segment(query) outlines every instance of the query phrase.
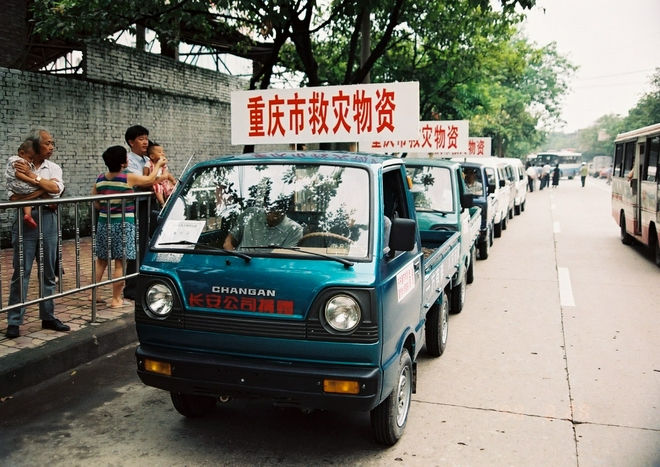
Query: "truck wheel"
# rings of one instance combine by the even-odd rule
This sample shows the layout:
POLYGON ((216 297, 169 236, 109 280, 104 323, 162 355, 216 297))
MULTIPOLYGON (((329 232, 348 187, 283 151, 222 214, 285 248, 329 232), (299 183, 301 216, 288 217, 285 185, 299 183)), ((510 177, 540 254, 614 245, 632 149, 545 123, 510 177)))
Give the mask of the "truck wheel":
POLYGON ((502 225, 501 230, 502 228, 502 232, 503 231, 507 229, 508 221, 507 216, 504 216, 501 223, 502 225))
POLYGON ((214 397, 193 395, 171 392, 171 400, 176 410, 182 415, 191 418, 196 418, 201 417, 211 412, 215 407, 218 399, 214 397))
POLYGON ((626 226, 625 216, 623 212, 622 211, 620 218, 621 240, 621 242, 625 245, 631 245, 632 243, 633 238, 627 233, 626 226))
POLYGON ((521 212, 524 212, 525 210, 525 208, 526 200, 522 202, 520 208, 521 212))
POLYGON ((520 215, 521 213, 521 206, 523 205, 519 204, 521 205, 515 205, 514 208, 514 214, 516 215, 520 215))
POLYGON ((476 261, 476 249, 474 246, 471 251, 470 260, 469 266, 468 266, 466 274, 466 280, 467 284, 472 284, 474 281, 474 265, 476 261))
POLYGON ((370 415, 372 430, 377 442, 386 445, 394 445, 401 437, 405 428, 411 402, 413 381, 412 362, 408 350, 404 348, 400 358, 398 383, 389 396, 371 411, 370 415))
POLYGON ((502 223, 504 222, 503 220, 499 223, 494 225, 494 237, 496 238, 500 238, 502 234, 502 223))
POLYGON ((492 247, 494 242, 493 228, 491 228, 489 238, 489 246, 492 247))
POLYGON ((463 308, 465 300, 466 292, 466 274, 464 274, 462 281, 458 285, 453 287, 451 291, 451 297, 450 312, 453 314, 457 314, 461 312, 463 308))
POLYGON ((510 209, 508 212, 508 219, 513 219, 514 217, 514 209, 510 209))
POLYGON ((489 254, 490 244, 490 237, 491 235, 489 231, 487 238, 483 242, 479 243, 479 258, 480 260, 484 260, 488 258, 489 254))
POLYGON ((427 353, 434 357, 438 357, 442 355, 447 345, 448 333, 448 320, 449 306, 447 301, 447 297, 443 295, 441 304, 434 304, 427 314, 426 317, 425 336, 427 353))

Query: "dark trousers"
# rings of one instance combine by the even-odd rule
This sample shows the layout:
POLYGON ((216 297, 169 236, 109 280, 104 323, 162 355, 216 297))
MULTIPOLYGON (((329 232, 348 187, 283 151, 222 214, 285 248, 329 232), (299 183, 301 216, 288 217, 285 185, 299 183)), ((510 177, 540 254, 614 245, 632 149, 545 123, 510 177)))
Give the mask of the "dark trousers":
MULTIPOLYGON (((138 264, 141 264, 148 247, 150 238, 149 226, 150 212, 151 206, 155 206, 155 201, 150 202, 149 195, 143 199, 141 197, 136 203, 138 212, 136 217, 137 223, 137 231, 139 239, 137 244, 138 248, 137 256, 137 260, 126 260, 126 274, 129 275, 138 272, 138 264)), ((137 290, 137 275, 136 277, 127 279, 123 293, 124 297, 130 299, 135 299, 137 290)))
POLYGON ((534 178, 528 176, 528 188, 530 192, 533 192, 534 190, 534 178))

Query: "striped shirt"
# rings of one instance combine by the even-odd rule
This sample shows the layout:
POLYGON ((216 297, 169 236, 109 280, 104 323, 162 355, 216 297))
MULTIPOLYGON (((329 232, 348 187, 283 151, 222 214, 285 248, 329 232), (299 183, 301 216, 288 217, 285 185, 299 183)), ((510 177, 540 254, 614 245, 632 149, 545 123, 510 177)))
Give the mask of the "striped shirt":
MULTIPOLYGON (((127 184, 127 172, 121 172, 115 176, 111 181, 104 174, 98 175, 96 183, 96 190, 98 195, 123 194, 132 193, 135 191, 127 184)), ((112 199, 110 202, 110 223, 122 223, 122 199, 112 199)), ((125 213, 124 218, 126 222, 135 224, 135 204, 133 199, 129 200, 125 200, 125 213)), ((108 201, 103 199, 99 213, 99 222, 107 222, 107 215, 108 201)))

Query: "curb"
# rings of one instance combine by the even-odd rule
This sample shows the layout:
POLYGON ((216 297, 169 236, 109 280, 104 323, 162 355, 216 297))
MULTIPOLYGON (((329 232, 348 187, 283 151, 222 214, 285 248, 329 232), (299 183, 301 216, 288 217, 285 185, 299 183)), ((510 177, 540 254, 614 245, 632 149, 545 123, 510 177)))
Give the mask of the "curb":
POLYGON ((49 341, 39 347, 21 350, 0 358, 0 398, 12 395, 19 391, 43 382, 59 374, 72 369, 132 343, 137 343, 137 336, 134 317, 131 315, 96 325, 92 325, 60 338, 49 341))

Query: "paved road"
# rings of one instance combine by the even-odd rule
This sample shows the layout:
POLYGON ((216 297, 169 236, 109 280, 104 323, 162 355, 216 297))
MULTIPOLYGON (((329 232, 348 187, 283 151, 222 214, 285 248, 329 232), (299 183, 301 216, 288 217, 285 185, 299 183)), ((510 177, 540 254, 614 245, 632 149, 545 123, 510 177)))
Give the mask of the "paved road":
POLYGON ((503 236, 496 240, 489 259, 477 263, 475 283, 469 286, 465 311, 450 318, 449 348, 440 359, 422 358, 419 363, 419 381, 405 435, 395 447, 383 448, 373 442, 367 414, 315 412, 307 415, 292 409, 277 409, 263 403, 230 402, 219 406, 211 416, 200 420, 186 420, 173 410, 166 393, 141 385, 135 374, 132 346, 43 385, 18 394, 0 405, 0 466, 204 466, 208 465, 495 466, 660 466, 660 341, 656 336, 660 328, 658 270, 642 248, 622 246, 618 238, 618 228, 610 216, 609 191, 604 181, 590 179, 582 189, 578 181, 561 181, 559 188, 530 193, 525 212, 511 221, 503 236))

